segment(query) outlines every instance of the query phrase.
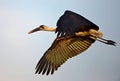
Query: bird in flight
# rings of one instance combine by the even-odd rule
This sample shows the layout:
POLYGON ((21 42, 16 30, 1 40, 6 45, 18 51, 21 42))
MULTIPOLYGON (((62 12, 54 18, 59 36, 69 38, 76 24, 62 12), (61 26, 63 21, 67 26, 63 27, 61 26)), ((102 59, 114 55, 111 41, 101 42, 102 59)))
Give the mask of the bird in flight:
POLYGON ((64 63, 70 58, 79 54, 83 52, 91 46, 96 40, 109 45, 116 45, 116 42, 115 42, 111 40, 104 39, 102 38, 103 34, 97 30, 99 30, 99 27, 87 19, 80 15, 76 13, 69 10, 66 10, 64 14, 61 16, 57 22, 57 28, 54 28, 43 25, 41 25, 38 27, 28 32, 28 34, 30 34, 37 31, 48 31, 57 33, 56 39, 54 41, 51 46, 44 54, 37 64, 35 70, 36 68, 36 74, 40 74, 40 72, 43 76, 45 74, 47 75, 52 74, 64 63))

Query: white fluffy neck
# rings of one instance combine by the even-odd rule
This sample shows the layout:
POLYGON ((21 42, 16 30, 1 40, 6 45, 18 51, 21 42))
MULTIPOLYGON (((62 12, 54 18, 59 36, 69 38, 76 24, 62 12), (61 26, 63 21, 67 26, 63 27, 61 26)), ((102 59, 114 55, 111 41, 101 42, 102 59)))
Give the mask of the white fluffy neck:
POLYGON ((51 27, 47 27, 47 26, 42 30, 44 31, 48 31, 52 32, 56 31, 56 28, 51 27))

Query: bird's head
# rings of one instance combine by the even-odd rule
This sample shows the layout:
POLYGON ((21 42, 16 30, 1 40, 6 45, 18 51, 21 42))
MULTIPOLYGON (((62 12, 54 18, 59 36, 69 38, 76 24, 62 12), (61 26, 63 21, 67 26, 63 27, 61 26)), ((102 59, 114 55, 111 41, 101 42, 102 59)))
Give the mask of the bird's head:
POLYGON ((28 34, 29 34, 39 31, 43 31, 48 27, 44 25, 40 25, 40 26, 28 32, 28 34))

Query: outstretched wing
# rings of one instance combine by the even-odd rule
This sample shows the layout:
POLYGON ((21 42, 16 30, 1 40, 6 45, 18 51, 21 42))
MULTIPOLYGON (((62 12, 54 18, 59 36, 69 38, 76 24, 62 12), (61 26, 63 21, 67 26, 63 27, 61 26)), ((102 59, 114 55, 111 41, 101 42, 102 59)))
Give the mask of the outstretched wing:
POLYGON ((89 48, 89 46, 96 40, 91 39, 87 37, 75 37, 71 38, 65 38, 67 39, 57 38, 55 39, 52 45, 45 53, 38 63, 36 67, 36 73, 40 74, 40 73, 48 75, 49 73, 53 74, 55 70, 59 69, 57 68, 59 67, 64 63, 68 60, 67 59, 71 58, 71 57, 75 56, 84 51, 88 48, 89 48))
POLYGON ((69 10, 65 11, 65 12, 59 19, 57 23, 57 26, 56 33, 58 33, 58 37, 67 36, 72 36, 77 32, 84 31, 88 31, 89 29, 93 29, 98 30, 99 28, 99 27, 87 19, 80 15, 71 11, 67 11, 69 10))

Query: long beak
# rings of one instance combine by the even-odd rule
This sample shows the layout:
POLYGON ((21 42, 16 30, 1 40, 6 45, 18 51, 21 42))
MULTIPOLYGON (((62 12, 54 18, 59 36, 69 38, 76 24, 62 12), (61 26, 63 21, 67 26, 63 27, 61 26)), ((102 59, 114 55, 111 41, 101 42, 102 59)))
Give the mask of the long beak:
POLYGON ((30 34, 36 32, 40 30, 39 28, 40 27, 36 28, 28 32, 28 34, 30 34))

